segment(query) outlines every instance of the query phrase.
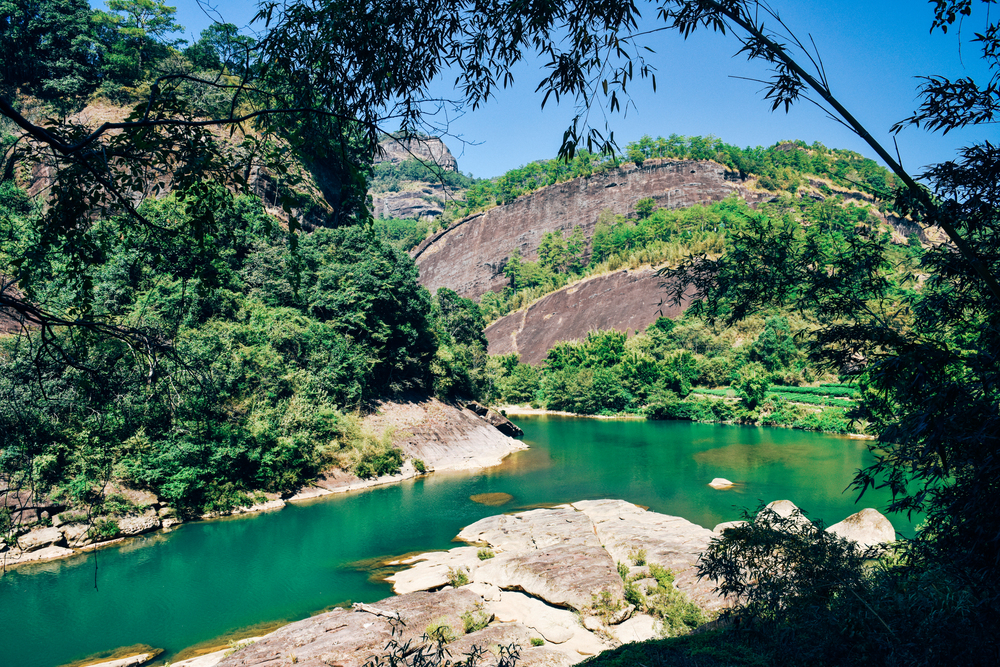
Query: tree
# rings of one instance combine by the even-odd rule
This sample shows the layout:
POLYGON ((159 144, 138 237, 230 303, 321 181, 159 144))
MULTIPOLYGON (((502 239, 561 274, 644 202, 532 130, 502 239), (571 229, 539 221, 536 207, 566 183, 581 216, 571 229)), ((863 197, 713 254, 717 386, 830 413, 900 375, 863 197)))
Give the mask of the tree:
POLYGON ((175 21, 176 8, 168 6, 161 0, 107 0, 107 7, 122 17, 117 19, 118 32, 125 44, 134 53, 137 71, 142 72, 148 61, 147 52, 153 43, 169 46, 177 45, 177 41, 165 42, 167 35, 182 31, 183 27, 175 21))

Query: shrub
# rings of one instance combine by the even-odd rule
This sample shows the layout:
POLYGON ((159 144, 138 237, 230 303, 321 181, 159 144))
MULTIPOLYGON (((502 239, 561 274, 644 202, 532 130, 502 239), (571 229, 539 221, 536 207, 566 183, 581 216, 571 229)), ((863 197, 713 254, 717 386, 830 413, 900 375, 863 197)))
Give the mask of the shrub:
POLYGON ((539 637, 532 637, 530 640, 531 645, 535 647, 539 647, 545 645, 545 640, 539 637))
POLYGON ((446 623, 433 623, 426 628, 425 633, 426 637, 430 640, 438 643, 445 644, 455 640, 457 636, 451 626, 446 623))
POLYGON ((645 548, 635 548, 628 553, 629 557, 636 566, 642 566, 646 564, 647 552, 645 548))
POLYGON ((481 630, 488 626, 493 617, 484 612, 481 604, 477 604, 475 609, 466 612, 460 615, 463 622, 465 634, 467 634, 481 630))
POLYGON ((624 562, 618 561, 616 565, 618 573, 622 580, 625 581, 628 579, 629 572, 629 568, 624 562))
POLYGON ((598 593, 592 594, 591 611, 594 615, 599 617, 607 624, 613 616, 624 607, 622 600, 616 597, 608 589, 603 589, 598 593))
POLYGON ((111 539, 117 537, 120 533, 120 528, 118 522, 113 519, 98 519, 88 531, 88 535, 93 539, 99 541, 111 539))
POLYGON ((491 549, 487 547, 483 547, 477 551, 477 555, 478 559, 482 561, 493 558, 496 554, 491 549))
POLYGON ((447 573, 447 579, 452 586, 456 588, 469 584, 468 570, 464 568, 457 568, 449 567, 447 573))
POLYGON ((415 469, 416 469, 418 473, 423 474, 426 472, 426 464, 420 459, 413 459, 413 465, 415 469))

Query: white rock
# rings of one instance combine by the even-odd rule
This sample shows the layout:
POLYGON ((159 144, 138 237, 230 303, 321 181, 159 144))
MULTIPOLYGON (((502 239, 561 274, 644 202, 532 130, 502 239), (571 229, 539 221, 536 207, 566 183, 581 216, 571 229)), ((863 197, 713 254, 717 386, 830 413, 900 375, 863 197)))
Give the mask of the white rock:
POLYGON ((827 531, 854 542, 863 549, 895 541, 895 531, 890 521, 878 511, 871 508, 866 508, 827 528, 827 531))
POLYGON ((723 489, 730 488, 735 485, 730 480, 723 478, 714 478, 708 485, 713 488, 718 489, 723 489))
POLYGON ((64 538, 63 534, 58 528, 52 527, 37 529, 19 537, 17 541, 19 548, 26 552, 30 552, 63 542, 64 538))
POLYGON ((638 614, 610 630, 621 643, 640 642, 647 641, 655 638, 659 636, 658 627, 661 623, 655 618, 645 614, 638 614))
POLYGON ((399 562, 405 564, 414 564, 411 568, 404 570, 386 578, 393 586, 393 590, 397 595, 416 591, 437 589, 449 584, 449 569, 456 570, 465 569, 469 574, 469 580, 473 581, 473 574, 481 563, 477 555, 478 547, 461 547, 443 552, 430 552, 399 562))
POLYGON ((762 519, 767 513, 768 509, 778 516, 783 518, 787 518, 795 516, 793 522, 796 527, 801 528, 813 525, 810 520, 800 513, 798 508, 791 501, 785 500, 778 500, 770 503, 762 510, 758 513, 757 518, 762 519))
POLYGON ((485 609, 494 614, 498 621, 516 621, 536 631, 547 641, 553 644, 562 644, 572 639, 578 626, 577 617, 574 613, 547 605, 543 601, 518 592, 506 591, 500 601, 486 602, 485 609))
POLYGON ((51 545, 31 552, 26 552, 16 549, 4 555, 3 561, 7 566, 11 566, 29 562, 51 560, 65 557, 75 554, 74 550, 60 546, 51 545))
POLYGON ((468 585, 469 589, 487 601, 497 601, 501 600, 502 594, 500 589, 492 584, 481 582, 474 582, 468 585))
POLYGON ((155 656, 150 653, 143 653, 119 659, 90 664, 86 667, 131 667, 143 664, 151 659, 155 656))

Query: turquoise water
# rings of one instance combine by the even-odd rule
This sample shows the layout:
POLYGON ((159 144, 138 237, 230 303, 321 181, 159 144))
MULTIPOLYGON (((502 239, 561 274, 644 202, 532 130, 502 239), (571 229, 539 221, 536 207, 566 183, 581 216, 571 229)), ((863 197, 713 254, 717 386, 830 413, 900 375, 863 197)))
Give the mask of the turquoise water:
MULTIPOLYGON (((348 601, 375 601, 392 593, 388 585, 370 580, 371 570, 356 561, 422 550, 449 548, 461 528, 485 516, 531 506, 601 498, 622 498, 656 511, 681 516, 707 527, 740 517, 739 508, 789 498, 812 516, 832 524, 865 506, 882 508, 889 498, 870 493, 859 506, 845 489, 856 470, 870 460, 862 441, 791 430, 708 425, 685 422, 611 421, 549 417, 517 419, 532 449, 512 455, 501 467, 466 473, 439 473, 401 483, 289 506, 279 512, 183 525, 168 534, 156 534, 82 556, 21 568, 0 577, 3 629, 0 633, 0 664, 24 667, 52 667, 123 646, 143 643, 165 650, 164 660, 191 646, 224 644, 220 637, 258 632, 348 601), (471 503, 471 494, 508 493, 514 498, 500 508, 471 503), (717 476, 737 482, 736 488, 717 492, 706 485, 717 476)), ((899 517, 890 517, 898 531, 911 532, 912 526, 899 517)))

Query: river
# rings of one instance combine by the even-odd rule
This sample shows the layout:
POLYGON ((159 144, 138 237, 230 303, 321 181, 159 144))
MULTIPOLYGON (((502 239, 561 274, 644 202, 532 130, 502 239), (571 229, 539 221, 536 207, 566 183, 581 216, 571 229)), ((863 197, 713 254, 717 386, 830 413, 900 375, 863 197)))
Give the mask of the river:
MULTIPOLYGON (((598 420, 548 416, 516 418, 531 449, 511 455, 502 466, 474 472, 438 473, 401 483, 287 506, 282 511, 189 524, 70 559, 25 566, 0 577, 3 630, 0 634, 0 664, 24 667, 53 667, 125 645, 146 644, 166 650, 160 662, 192 647, 225 645, 225 637, 250 636, 348 601, 372 602, 392 594, 388 585, 372 577, 371 560, 420 550, 447 549, 461 528, 487 515, 584 499, 620 498, 709 527, 741 517, 739 508, 789 498, 812 517, 832 524, 865 507, 883 508, 889 498, 883 493, 870 493, 856 506, 853 493, 843 492, 856 470, 871 460, 863 441, 792 430, 669 422, 598 420), (503 506, 491 507, 470 501, 470 495, 505 492, 513 498, 503 506), (719 491, 706 486, 716 476, 737 482, 735 488, 719 491)), ((891 516, 895 529, 909 534, 913 526, 902 517, 891 516)))

